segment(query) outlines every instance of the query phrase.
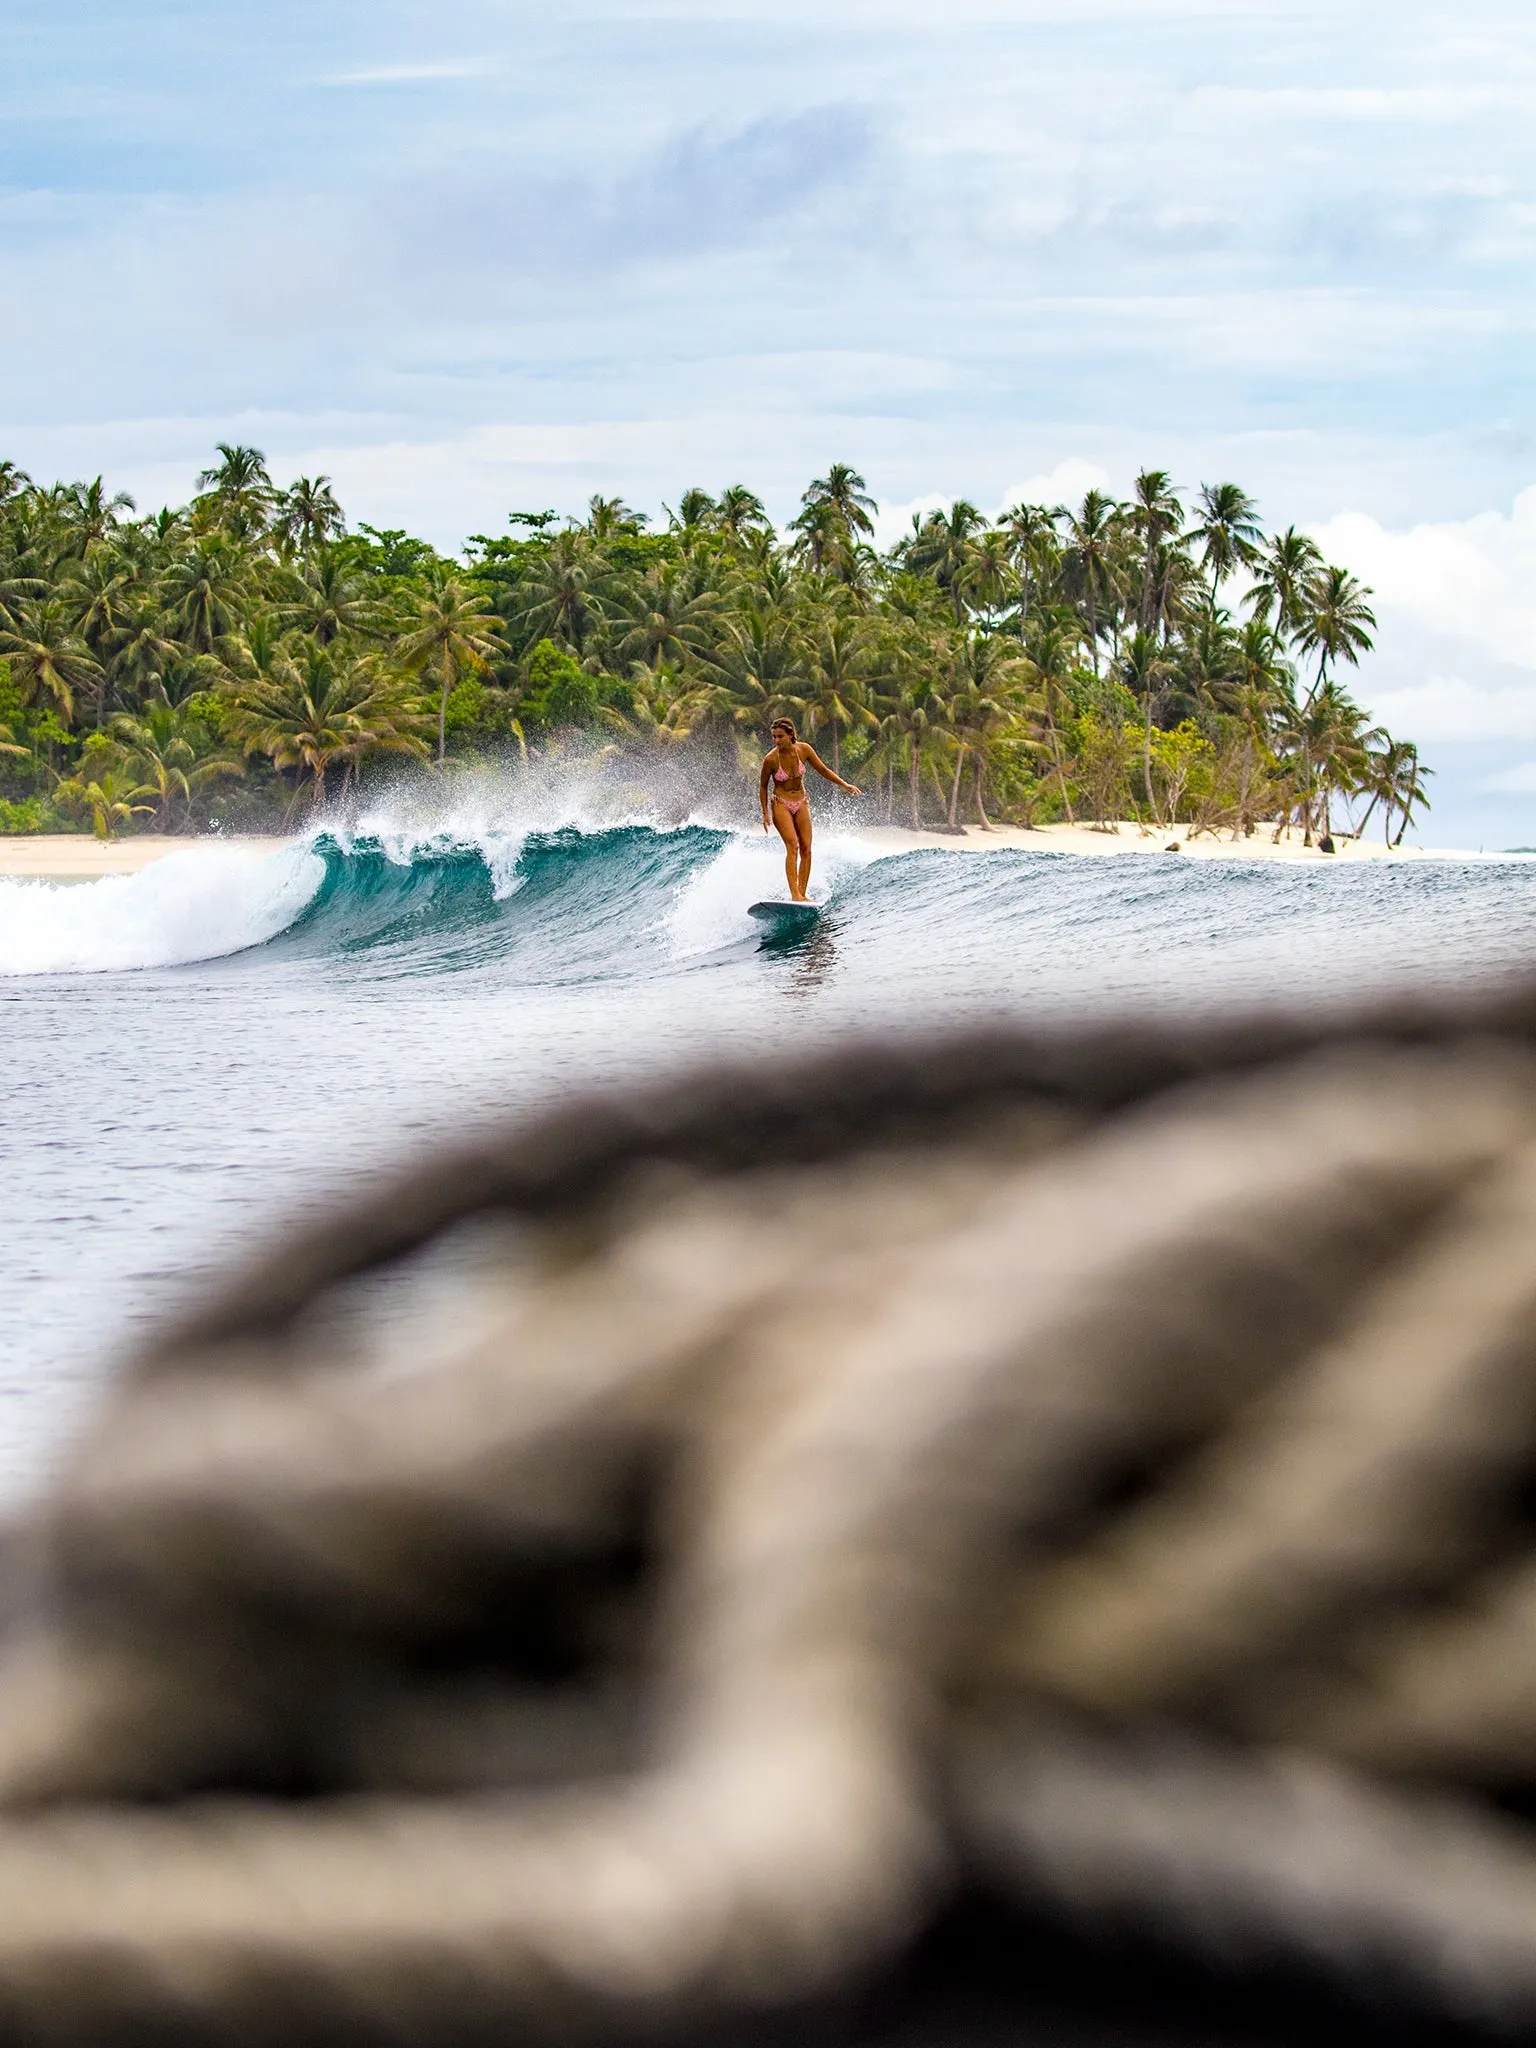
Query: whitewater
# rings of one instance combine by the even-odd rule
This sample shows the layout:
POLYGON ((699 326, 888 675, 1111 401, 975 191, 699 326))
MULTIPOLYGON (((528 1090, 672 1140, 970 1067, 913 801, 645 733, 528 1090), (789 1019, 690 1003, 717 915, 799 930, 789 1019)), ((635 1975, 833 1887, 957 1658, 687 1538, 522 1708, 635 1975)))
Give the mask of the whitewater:
POLYGON ((1198 1007, 1216 1000, 1329 1004, 1376 985, 1458 983, 1521 972, 1531 962, 1536 863, 1514 860, 1305 867, 1151 854, 1095 859, 1048 851, 896 850, 820 826, 815 885, 824 913, 809 934, 766 942, 747 905, 785 892, 779 843, 697 813, 680 819, 607 815, 565 803, 335 820, 273 850, 208 842, 132 874, 79 884, 0 880, 0 1123, 7 1216, 0 1273, 0 1494, 35 1481, 112 1350, 201 1278, 421 1141, 510 1103, 539 1103, 579 1085, 610 1085, 699 1054, 750 1049, 766 1066, 804 1038, 899 1029, 935 1018, 1198 1007))

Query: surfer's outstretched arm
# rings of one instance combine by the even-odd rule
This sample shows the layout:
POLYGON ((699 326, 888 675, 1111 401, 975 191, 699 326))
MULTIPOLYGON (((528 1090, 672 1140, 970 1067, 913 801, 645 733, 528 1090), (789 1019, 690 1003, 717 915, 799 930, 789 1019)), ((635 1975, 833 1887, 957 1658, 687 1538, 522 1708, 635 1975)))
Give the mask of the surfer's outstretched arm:
MULTIPOLYGON (((812 767, 825 778, 848 793, 857 796, 863 794, 859 787, 848 782, 824 763, 808 743, 801 743, 801 755, 803 763, 812 767)), ((764 789, 769 768, 765 762, 764 775, 764 789)))

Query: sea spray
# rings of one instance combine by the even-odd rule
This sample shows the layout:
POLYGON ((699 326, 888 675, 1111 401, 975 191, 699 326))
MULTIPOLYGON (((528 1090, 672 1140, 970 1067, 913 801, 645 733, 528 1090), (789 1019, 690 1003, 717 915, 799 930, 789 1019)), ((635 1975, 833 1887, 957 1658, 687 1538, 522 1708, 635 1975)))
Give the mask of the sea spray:
POLYGON ((218 958, 264 944, 295 924, 325 879, 325 863, 307 846, 281 846, 270 852, 209 844, 168 855, 137 873, 80 884, 0 879, 0 974, 99 973, 179 965, 218 958))
MULTIPOLYGON (((680 889, 668 921, 672 952, 679 959, 708 954, 744 940, 760 941, 761 934, 748 915, 749 905, 759 900, 787 898, 783 844, 777 834, 731 833, 711 863, 689 878, 680 889)), ((823 905, 835 899, 839 887, 881 855, 850 835, 828 834, 816 840, 811 899, 823 905)))

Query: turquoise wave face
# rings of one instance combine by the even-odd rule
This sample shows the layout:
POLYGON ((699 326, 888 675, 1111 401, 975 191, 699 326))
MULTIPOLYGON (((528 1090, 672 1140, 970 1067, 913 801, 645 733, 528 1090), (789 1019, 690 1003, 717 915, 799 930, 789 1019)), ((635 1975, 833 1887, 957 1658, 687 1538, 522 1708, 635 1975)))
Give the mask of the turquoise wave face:
POLYGON ((287 930, 258 949, 268 957, 369 954, 378 970, 430 974, 514 961, 532 981, 580 979, 658 965, 663 953, 657 919, 682 884, 710 865, 730 835, 698 826, 669 831, 638 825, 590 830, 573 827, 529 834, 520 844, 432 842, 400 848, 374 838, 317 837, 311 849, 324 863, 324 878, 303 912, 287 930))

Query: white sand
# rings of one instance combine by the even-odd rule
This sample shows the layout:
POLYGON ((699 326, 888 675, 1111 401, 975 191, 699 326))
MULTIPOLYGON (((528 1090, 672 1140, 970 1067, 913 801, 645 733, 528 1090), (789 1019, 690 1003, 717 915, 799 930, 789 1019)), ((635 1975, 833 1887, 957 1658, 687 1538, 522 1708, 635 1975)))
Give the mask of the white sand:
POLYGON ((205 844, 243 847, 259 853, 276 851, 285 841, 262 837, 153 835, 102 841, 88 835, 19 835, 0 837, 0 878, 37 878, 79 880, 133 873, 172 853, 205 844))
POLYGON ((1434 849, 1406 844, 1397 850, 1386 846, 1379 836, 1361 841, 1335 836, 1333 856, 1305 846, 1300 832, 1290 832, 1276 845, 1273 826, 1260 826, 1251 837, 1234 841, 1227 831, 1187 839, 1180 827, 1151 833, 1136 822, 1123 822, 1102 830, 1083 825, 1054 824, 1030 830, 1002 825, 986 832, 972 824, 962 837, 897 827, 864 829, 858 837, 886 852, 927 848, 980 852, 1004 849, 1083 855, 1163 853, 1176 841, 1179 854, 1202 859, 1229 859, 1327 863, 1389 860, 1395 862, 1447 859, 1498 858, 1451 849, 1434 849))

